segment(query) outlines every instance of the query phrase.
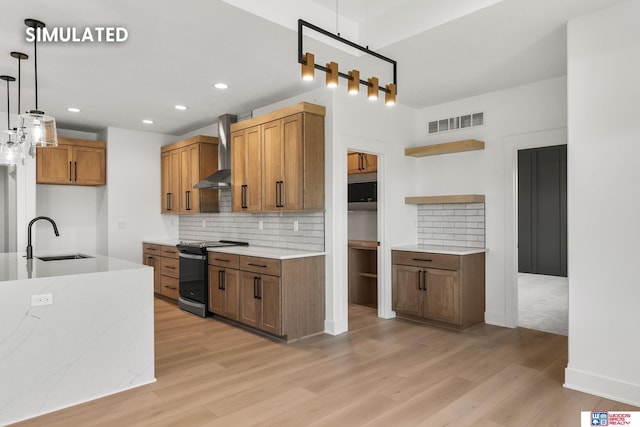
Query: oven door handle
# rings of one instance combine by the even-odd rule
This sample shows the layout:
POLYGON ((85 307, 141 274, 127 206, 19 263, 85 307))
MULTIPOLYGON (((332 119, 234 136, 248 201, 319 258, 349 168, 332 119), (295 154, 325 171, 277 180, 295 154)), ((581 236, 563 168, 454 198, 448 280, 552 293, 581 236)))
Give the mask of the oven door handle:
POLYGON ((179 253, 179 257, 184 258, 198 260, 206 260, 208 256, 204 255, 197 255, 191 254, 179 253))

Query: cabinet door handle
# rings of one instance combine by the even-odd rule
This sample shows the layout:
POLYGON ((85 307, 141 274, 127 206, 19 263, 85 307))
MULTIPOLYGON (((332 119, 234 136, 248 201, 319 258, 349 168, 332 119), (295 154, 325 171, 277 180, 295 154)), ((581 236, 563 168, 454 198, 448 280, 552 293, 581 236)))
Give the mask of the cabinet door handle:
POLYGON ((283 188, 284 186, 284 181, 280 181, 280 207, 283 207, 284 209, 285 204, 285 200, 283 188))
POLYGON ((275 181, 275 193, 276 197, 275 204, 276 207, 280 207, 280 187, 279 185, 280 181, 275 181))
POLYGON ((77 161, 74 161, 74 181, 78 182, 77 181, 77 161))
POLYGON ((230 260, 226 259, 214 258, 215 261, 224 262, 230 262, 230 260))
POLYGON ((166 266, 163 268, 171 270, 175 270, 177 268, 173 266, 166 266))
POLYGON ((248 263, 249 266, 251 266, 263 268, 267 268, 267 265, 256 264, 252 263, 248 263))
POLYGON ((254 296, 253 294, 254 299, 258 299, 258 277, 256 276, 255 275, 253 279, 254 291, 254 296))
POLYGON ((166 193, 166 198, 165 203, 166 209, 167 211, 171 210, 170 205, 170 193, 166 193))
POLYGON ((418 290, 422 291, 422 271, 418 271, 418 290))
POLYGON ((166 288, 173 290, 175 290, 178 288, 171 286, 165 285, 165 289, 166 288))
POLYGON ((223 290, 227 289, 226 288, 225 279, 225 271, 223 270, 219 270, 218 274, 219 276, 219 280, 218 289, 223 290))
POLYGON ((151 256, 147 256, 147 265, 150 266, 154 267, 153 261, 153 257, 151 256))
POLYGON ((187 191, 185 192, 186 200, 186 210, 191 210, 190 201, 190 197, 191 191, 187 191))
POLYGON ((72 176, 72 163, 73 162, 69 161, 69 181, 73 181, 72 176))
POLYGON ((432 262, 432 260, 430 259, 414 258, 413 257, 413 261, 428 262, 432 262))
POLYGON ((245 184, 241 186, 241 208, 246 209, 247 209, 247 187, 249 187, 245 184))

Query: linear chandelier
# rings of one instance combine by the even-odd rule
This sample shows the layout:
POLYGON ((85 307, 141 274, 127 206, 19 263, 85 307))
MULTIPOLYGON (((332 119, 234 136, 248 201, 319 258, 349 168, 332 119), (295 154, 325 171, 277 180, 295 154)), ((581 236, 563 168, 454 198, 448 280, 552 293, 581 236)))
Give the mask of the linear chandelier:
POLYGON ((326 86, 332 88, 338 86, 339 77, 345 78, 348 82, 348 93, 353 95, 358 94, 361 84, 367 87, 368 98, 371 100, 376 100, 380 91, 385 92, 385 105, 394 105, 396 101, 397 87, 397 62, 389 58, 368 49, 368 47, 364 47, 341 37, 321 28, 299 18, 298 23, 298 63, 302 64, 301 69, 302 78, 305 80, 313 80, 315 75, 315 69, 326 72, 326 86), (329 62, 324 66, 315 63, 315 59, 313 54, 309 52, 304 53, 303 44, 303 30, 304 26, 325 36, 363 52, 383 61, 387 62, 393 66, 393 83, 388 84, 383 87, 379 87, 379 79, 373 76, 365 80, 360 80, 360 71, 353 69, 346 74, 338 71, 338 64, 334 62, 329 62))

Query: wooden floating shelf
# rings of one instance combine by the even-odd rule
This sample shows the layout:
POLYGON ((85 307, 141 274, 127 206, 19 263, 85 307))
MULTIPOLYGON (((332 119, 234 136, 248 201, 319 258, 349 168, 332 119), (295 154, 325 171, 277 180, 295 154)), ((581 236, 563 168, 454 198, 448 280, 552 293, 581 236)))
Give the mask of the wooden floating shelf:
POLYGON ((453 203, 481 203, 485 202, 485 195, 444 195, 442 196, 423 196, 405 197, 405 204, 430 204, 453 203))
POLYGON ((415 147, 405 148, 405 156, 421 157, 438 155, 471 151, 478 150, 484 150, 485 145, 483 141, 472 139, 466 139, 468 140, 463 140, 437 144, 415 147))
POLYGON ((370 278, 376 278, 378 277, 377 274, 373 273, 359 273, 359 276, 370 278))

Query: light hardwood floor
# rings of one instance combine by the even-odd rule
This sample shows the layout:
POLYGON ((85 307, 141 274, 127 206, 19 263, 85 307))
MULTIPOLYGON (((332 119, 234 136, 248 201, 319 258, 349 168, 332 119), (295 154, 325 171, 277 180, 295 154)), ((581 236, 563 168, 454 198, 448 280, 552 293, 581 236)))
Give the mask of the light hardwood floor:
POLYGON ((216 320, 198 318, 163 300, 156 300, 156 383, 20 423, 24 426, 232 426, 254 425, 275 426, 501 426, 579 426, 580 410, 640 410, 631 406, 563 388, 564 369, 567 362, 567 337, 526 329, 510 329, 481 325, 459 332, 398 320, 376 319, 374 310, 358 306, 350 307, 350 332, 336 337, 321 335, 289 344, 279 343, 216 320))

